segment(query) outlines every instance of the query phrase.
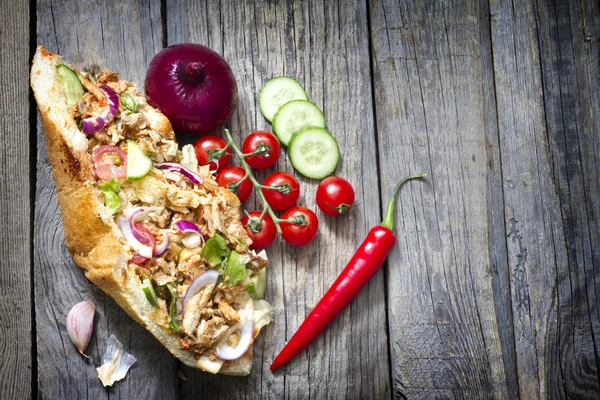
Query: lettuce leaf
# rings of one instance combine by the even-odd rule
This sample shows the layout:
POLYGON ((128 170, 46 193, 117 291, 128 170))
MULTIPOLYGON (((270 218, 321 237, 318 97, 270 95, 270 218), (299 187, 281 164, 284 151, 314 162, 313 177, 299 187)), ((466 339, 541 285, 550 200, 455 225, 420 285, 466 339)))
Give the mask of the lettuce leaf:
POLYGON ((216 267, 221 265, 222 261, 230 255, 231 251, 227 245, 227 242, 220 235, 216 234, 216 235, 207 240, 203 248, 202 249, 201 256, 207 260, 211 265, 216 267))
POLYGON ((121 207, 120 200, 118 194, 121 189, 118 180, 113 179, 102 183, 104 184, 99 185, 99 188, 103 194, 104 198, 104 203, 107 208, 114 214, 119 211, 121 207))
POLYGON ((246 263, 243 262, 244 258, 240 254, 235 251, 232 251, 228 259, 227 265, 225 269, 225 276, 229 278, 225 280, 227 286, 231 287, 243 280, 246 275, 246 263))

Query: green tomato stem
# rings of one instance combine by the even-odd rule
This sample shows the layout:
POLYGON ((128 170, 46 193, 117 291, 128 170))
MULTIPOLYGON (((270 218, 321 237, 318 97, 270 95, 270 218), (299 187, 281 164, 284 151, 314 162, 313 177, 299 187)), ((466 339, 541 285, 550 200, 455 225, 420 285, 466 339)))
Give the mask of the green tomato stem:
POLYGON ((275 224, 277 232, 281 235, 280 219, 276 215, 269 205, 261 189, 261 184, 257 181, 253 175, 250 167, 245 160, 245 156, 235 142, 229 130, 225 128, 224 132, 227 137, 228 141, 228 146, 230 146, 238 157, 242 166, 246 173, 246 177, 251 181, 254 187, 256 192, 260 198, 262 202, 263 206, 263 216, 265 212, 269 213, 275 224))
POLYGON ((392 196, 388 204, 386 211, 385 217, 380 225, 385 227, 393 231, 394 229, 394 216, 395 210, 396 196, 401 186, 407 181, 417 179, 423 178, 427 175, 423 173, 419 173, 414 175, 408 176, 402 179, 395 187, 393 191, 392 196))

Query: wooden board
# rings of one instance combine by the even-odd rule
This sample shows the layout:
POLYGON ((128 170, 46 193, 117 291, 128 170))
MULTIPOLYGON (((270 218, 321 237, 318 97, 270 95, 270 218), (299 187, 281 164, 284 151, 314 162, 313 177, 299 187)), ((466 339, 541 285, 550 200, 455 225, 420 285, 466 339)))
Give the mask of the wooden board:
MULTIPOLYGON (((133 2, 39 0, 33 3, 11 2, 0 10, 0 65, 3 69, 0 131, 6 140, 0 163, 8 173, 0 181, 0 204, 4 217, 4 262, 0 275, 1 398, 309 398, 600 398, 599 310, 600 266, 600 5, 594 0, 323 1, 239 1, 137 0, 133 2), (247 378, 214 376, 181 366, 156 340, 85 279, 66 250, 41 124, 28 95, 29 59, 36 41, 80 67, 98 64, 119 71, 124 78, 142 82, 150 58, 165 45, 186 41, 203 43, 223 54, 232 66, 239 85, 239 105, 229 126, 238 140, 253 130, 270 128, 258 110, 256 96, 262 84, 275 75, 293 75, 305 86, 311 100, 324 110, 328 126, 340 142, 342 161, 336 172, 352 182, 359 198, 351 216, 340 218, 320 216, 320 234, 314 245, 296 249, 279 241, 269 249, 271 264, 267 293, 275 319, 256 340, 253 373, 247 378), (430 174, 425 182, 410 182, 399 195, 397 218, 398 244, 384 268, 324 335, 288 366, 272 374, 268 369, 272 360, 332 282, 372 225, 377 224, 394 183, 406 174, 420 171, 430 174), (125 380, 109 390, 102 387, 96 373, 109 335, 114 333, 139 360, 125 380), (98 306, 95 333, 88 349, 89 361, 79 356, 67 336, 63 322, 71 306, 87 298, 98 306), (181 369, 188 381, 176 377, 181 369)), ((299 177, 303 189, 299 203, 315 210, 314 192, 317 182, 299 177)), ((276 168, 294 172, 284 154, 276 168)), ((250 210, 261 206, 253 196, 245 205, 250 210)), ((178 135, 181 142, 190 143, 195 138, 178 135)))
POLYGON ((507 234, 508 259, 511 266, 511 290, 520 394, 525 398, 545 397, 556 398, 597 398, 600 388, 597 335, 600 327, 597 296, 600 272, 594 267, 599 261, 597 246, 599 234, 597 219, 599 203, 598 174, 599 105, 598 79, 599 11, 597 3, 582 1, 570 2, 562 1, 522 2, 491 1, 492 30, 500 144, 507 234))
MULTIPOLYGON (((358 205, 347 218, 330 218, 318 212, 321 226, 317 240, 307 247, 295 249, 280 240, 268 249, 271 262, 266 298, 272 303, 274 320, 257 341, 252 375, 244 379, 211 376, 187 369, 188 381, 182 384, 182 395, 187 398, 199 395, 204 398, 228 397, 235 398, 384 398, 389 396, 388 355, 383 277, 381 271, 345 312, 311 347, 285 368, 272 374, 267 367, 336 277, 371 227, 380 221, 375 142, 371 98, 367 20, 365 3, 352 1, 282 2, 207 2, 166 1, 168 44, 190 41, 205 44, 222 53, 229 62, 238 81, 239 102, 230 127, 238 140, 256 129, 269 129, 270 125, 261 115, 257 105, 257 95, 260 88, 270 77, 289 74, 305 86, 310 99, 323 109, 328 127, 338 140, 343 159, 336 172, 350 181, 356 188, 358 205)), ((300 204, 316 209, 314 195, 317 183, 297 175, 301 185, 300 204)), ((276 167, 293 173, 293 169, 283 155, 276 167)), ((246 207, 250 209, 261 205, 246 202, 246 207)))
POLYGON ((486 170, 489 162, 487 155, 489 121, 484 106, 489 99, 486 65, 488 59, 480 43, 488 39, 477 2, 403 2, 382 1, 370 3, 375 88, 377 131, 379 141, 380 169, 383 199, 389 195, 396 181, 408 174, 422 171, 428 174, 426 182, 409 183, 399 196, 398 247, 390 255, 388 265, 389 311, 392 363, 392 382, 395 396, 413 399, 446 398, 508 398, 507 380, 494 301, 497 276, 490 263, 489 239, 497 234, 488 228, 489 216, 499 204, 488 203, 486 170))
MULTIPOLYGON (((128 398, 175 398, 177 391, 177 361, 146 330, 131 319, 111 299, 85 279, 83 271, 77 268, 66 250, 56 197, 55 188, 47 158, 44 135, 38 117, 38 151, 35 220, 35 277, 39 396, 43 398, 79 398, 100 399, 113 397, 128 398), (101 366, 108 336, 115 335, 138 360, 129 373, 126 380, 109 389, 103 387, 97 376, 96 367, 101 366), (69 339, 64 326, 65 317, 72 306, 83 300, 91 300, 97 305, 97 312, 94 333, 87 351, 90 360, 80 357, 69 339)), ((120 72, 123 78, 143 83, 145 69, 151 58, 162 46, 162 27, 159 2, 104 3, 91 7, 78 1, 43 1, 37 4, 38 25, 38 43, 46 46, 49 51, 57 52, 79 69, 95 64, 120 72)))
POLYGON ((32 371, 35 349, 32 345, 31 248, 31 242, 30 159, 35 156, 31 152, 30 131, 31 108, 29 97, 27 64, 29 59, 29 4, 25 2, 13 2, 0 6, 0 71, 0 85, 2 92, 0 96, 0 131, 3 147, 0 157, 2 176, 0 180, 0 212, 3 232, 0 247, 3 257, 0 272, 0 343, 0 398, 30 398, 32 391, 32 371))

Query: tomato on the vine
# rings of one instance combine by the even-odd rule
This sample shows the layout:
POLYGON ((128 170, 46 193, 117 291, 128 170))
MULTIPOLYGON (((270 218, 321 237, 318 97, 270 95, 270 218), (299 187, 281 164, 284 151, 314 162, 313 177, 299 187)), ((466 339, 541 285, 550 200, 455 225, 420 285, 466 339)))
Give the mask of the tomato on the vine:
POLYGON ((346 180, 339 177, 333 176, 325 179, 321 182, 317 188, 316 195, 316 201, 318 206, 326 215, 337 216, 348 213, 355 201, 355 193, 350 183, 346 180))
POLYGON ((194 145, 194 148, 199 165, 204 165, 208 164, 211 171, 218 171, 225 167, 230 163, 231 153, 229 147, 219 158, 217 149, 224 149, 227 145, 227 141, 219 136, 210 135, 206 135, 197 140, 194 145))
POLYGON ((246 172, 243 168, 236 166, 229 166, 224 168, 217 174, 216 181, 219 186, 227 188, 237 195, 241 202, 244 202, 251 194, 253 186, 249 178, 244 179, 246 172), (243 178, 242 182, 238 184, 243 178))
POLYGON ((270 175, 263 181, 263 186, 277 187, 272 189, 263 188, 261 189, 269 205, 273 210, 284 211, 292 207, 298 199, 300 192, 299 183, 293 175, 285 172, 277 171, 270 175))
POLYGON ((270 215, 265 213, 259 224, 259 220, 262 213, 261 211, 252 211, 247 213, 242 217, 241 222, 253 243, 250 246, 251 249, 261 249, 265 248, 271 244, 275 238, 276 234, 276 227, 270 215))
POLYGON ((273 133, 266 131, 257 131, 250 134, 244 141, 242 145, 242 152, 245 154, 256 152, 258 154, 246 157, 245 160, 252 168, 259 169, 266 169, 275 165, 280 155, 280 144, 278 138, 273 133))
POLYGON ((318 219, 315 213, 311 210, 304 207, 297 206, 288 210, 282 215, 282 219, 294 221, 294 223, 290 222, 281 222, 280 225, 283 239, 288 243, 295 246, 302 246, 307 244, 313 240, 317 233, 318 229, 318 219))

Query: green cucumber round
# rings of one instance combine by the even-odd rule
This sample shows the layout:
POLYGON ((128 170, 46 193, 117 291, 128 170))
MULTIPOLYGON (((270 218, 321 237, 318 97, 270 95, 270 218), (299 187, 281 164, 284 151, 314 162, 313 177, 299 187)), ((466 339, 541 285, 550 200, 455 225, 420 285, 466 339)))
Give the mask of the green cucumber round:
POLYGON ((282 105, 283 105, 290 101, 300 99, 305 100, 309 99, 304 89, 295 79, 284 76, 280 76, 270 79, 261 89, 258 100, 260 109, 264 117, 270 122, 272 122, 274 116, 282 105))
POLYGON ((136 142, 130 140, 127 143, 127 181, 135 181, 142 178, 152 169, 153 165, 151 158, 144 152, 136 142))
POLYGON ((313 127, 308 127, 293 134, 288 147, 288 156, 293 166, 298 172, 307 177, 313 179, 322 179, 333 173, 339 161, 340 157, 339 147, 337 142, 330 132, 323 128, 313 127))
POLYGON ((294 132, 301 130, 307 127, 316 127, 325 128, 325 119, 323 113, 314 103, 304 100, 294 100, 287 103, 281 107, 275 116, 273 122, 273 130, 279 139, 281 143, 287 146, 294 132))

